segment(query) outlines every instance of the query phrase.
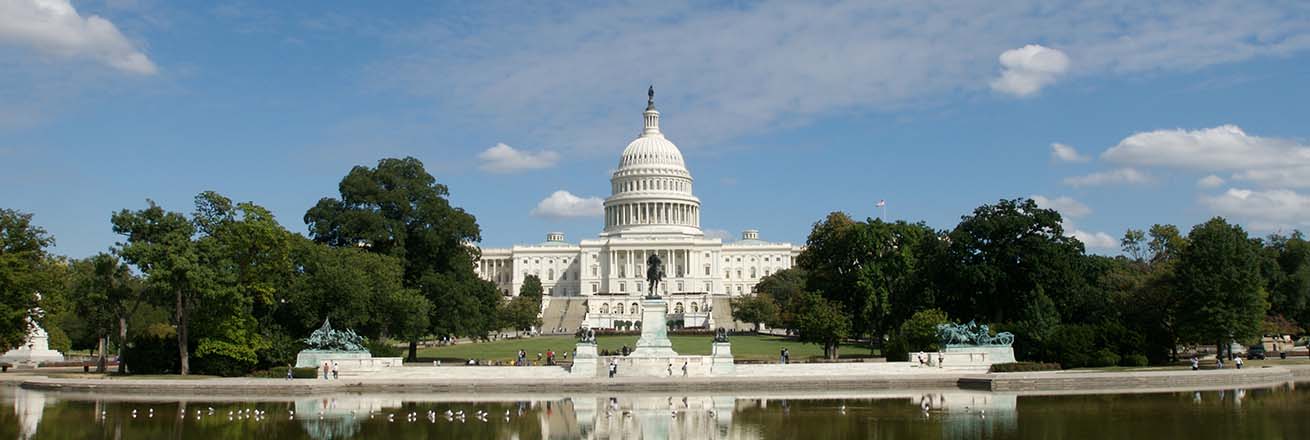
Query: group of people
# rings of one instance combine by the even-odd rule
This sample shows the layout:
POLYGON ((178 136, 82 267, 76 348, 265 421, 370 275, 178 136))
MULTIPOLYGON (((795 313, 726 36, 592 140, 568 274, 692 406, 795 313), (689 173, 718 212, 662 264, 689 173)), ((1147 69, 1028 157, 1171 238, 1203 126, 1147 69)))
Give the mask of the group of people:
MULTIPOLYGON (((329 362, 324 360, 322 367, 323 379, 327 380, 332 379, 339 379, 339 364, 335 361, 329 362)), ((292 378, 290 367, 288 370, 288 375, 287 380, 292 378)))
MULTIPOLYGON (((931 354, 919 351, 916 356, 917 366, 924 367, 931 366, 932 362, 931 354)), ((944 354, 938 351, 937 365, 940 369, 944 361, 944 354)))
MULTIPOLYGON (((1200 369, 1199 358, 1194 354, 1191 359, 1191 369, 1194 371, 1200 369)), ((1233 361, 1236 369, 1241 369, 1244 364, 1243 358, 1240 356, 1234 356, 1233 361)), ((1216 369, 1224 369, 1223 356, 1216 356, 1216 369)))
MULTIPOLYGON (((556 354, 552 349, 548 349, 545 353, 538 352, 536 358, 537 364, 541 363, 544 356, 545 365, 550 366, 556 365, 556 354)), ((517 358, 514 366, 527 366, 531 365, 527 358, 527 353, 521 348, 517 353, 517 358)), ((566 352, 562 355, 567 361, 568 357, 568 353, 566 352)))
POLYGON ((780 349, 780 364, 788 364, 790 361, 790 353, 788 348, 784 347, 780 349))

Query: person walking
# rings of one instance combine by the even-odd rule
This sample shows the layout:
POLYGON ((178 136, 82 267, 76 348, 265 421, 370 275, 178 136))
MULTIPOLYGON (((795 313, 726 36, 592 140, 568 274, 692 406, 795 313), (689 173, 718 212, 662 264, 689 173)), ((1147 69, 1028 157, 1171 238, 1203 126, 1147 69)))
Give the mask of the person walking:
POLYGON ((1193 355, 1191 359, 1191 367, 1193 371, 1195 371, 1199 370, 1199 360, 1197 356, 1193 355))
POLYGON ((667 372, 670 377, 672 376, 672 364, 673 363, 669 362, 667 368, 667 372))
POLYGON ((293 365, 289 364, 288 365, 287 370, 287 374, 286 379, 288 380, 292 380, 293 378, 293 365))
POLYGON ((1234 358, 1235 367, 1240 370, 1243 366, 1244 363, 1242 357, 1239 355, 1234 358))
POLYGON ((328 361, 324 361, 322 366, 323 376, 324 380, 328 380, 330 379, 329 374, 330 376, 330 365, 328 361))
POLYGON ((684 365, 682 367, 682 371, 683 377, 687 377, 688 375, 688 361, 684 361, 684 365))
POLYGON ((617 362, 615 359, 611 359, 610 363, 609 364, 609 376, 610 378, 614 378, 617 372, 618 367, 617 362))
POLYGON ((784 364, 789 364, 790 362, 790 352, 789 348, 784 347, 783 350, 783 356, 784 364))
POLYGON ((339 379, 339 364, 337 361, 333 361, 332 368, 332 375, 334 380, 339 379))
POLYGON ((780 364, 786 364, 786 353, 785 348, 781 348, 780 350, 779 359, 780 364))
POLYGON ((943 367, 944 359, 944 354, 941 352, 939 352, 938 357, 938 367, 941 368, 945 368, 943 367))

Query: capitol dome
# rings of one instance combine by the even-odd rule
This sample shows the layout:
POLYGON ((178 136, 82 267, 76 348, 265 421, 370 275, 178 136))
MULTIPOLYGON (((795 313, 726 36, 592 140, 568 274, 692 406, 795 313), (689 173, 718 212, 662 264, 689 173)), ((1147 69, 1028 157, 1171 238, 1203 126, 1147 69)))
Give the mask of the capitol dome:
POLYGON ((648 104, 643 114, 643 130, 639 137, 628 144, 621 155, 618 166, 611 178, 612 194, 605 202, 606 227, 604 235, 663 234, 702 235, 699 225, 699 199, 692 194, 692 177, 677 146, 664 136, 659 127, 660 112, 654 107, 653 88, 648 93, 648 104))

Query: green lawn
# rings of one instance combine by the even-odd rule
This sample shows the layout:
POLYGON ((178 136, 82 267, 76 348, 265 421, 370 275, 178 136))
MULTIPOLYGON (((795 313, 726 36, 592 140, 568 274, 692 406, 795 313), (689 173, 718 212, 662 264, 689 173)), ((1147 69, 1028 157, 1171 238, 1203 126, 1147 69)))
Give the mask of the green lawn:
MULTIPOLYGON (((573 336, 540 336, 538 337, 481 343, 467 343, 451 346, 421 348, 418 352, 419 357, 426 360, 463 361, 468 359, 512 361, 520 348, 529 353, 529 359, 535 359, 537 353, 543 353, 552 349, 558 353, 571 352, 577 343, 573 336)), ((822 349, 819 345, 801 343, 789 338, 761 335, 731 336, 732 350, 735 358, 739 360, 754 360, 777 361, 781 348, 788 347, 793 361, 822 358, 822 349)), ((670 335, 674 350, 681 354, 696 355, 710 355, 713 336, 709 335, 670 335)), ((619 351, 623 345, 634 347, 638 335, 601 335, 596 339, 601 350, 619 351)), ((840 350, 841 358, 871 357, 871 351, 866 347, 846 343, 840 350)))

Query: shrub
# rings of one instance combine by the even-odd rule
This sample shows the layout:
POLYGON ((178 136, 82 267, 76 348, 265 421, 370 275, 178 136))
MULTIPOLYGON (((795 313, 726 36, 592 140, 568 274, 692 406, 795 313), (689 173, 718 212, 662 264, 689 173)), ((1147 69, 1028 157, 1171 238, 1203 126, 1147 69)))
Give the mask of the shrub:
POLYGON ((158 323, 150 326, 136 337, 131 339, 125 352, 125 362, 129 371, 134 374, 155 374, 174 373, 179 370, 179 352, 173 327, 166 324, 158 323))
POLYGON ((989 372, 995 373, 1018 372, 1061 370, 1061 365, 1057 363, 1021 362, 1003 363, 991 365, 989 372))
POLYGON ((236 344, 226 341, 202 339, 195 350, 195 370, 200 373, 228 377, 243 376, 253 370, 257 362, 257 357, 253 349, 247 346, 236 344))
POLYGON ((1148 366, 1149 362, 1146 356, 1139 354, 1130 354, 1123 356, 1120 360, 1120 365, 1127 367, 1143 367, 1148 366))
POLYGON ((269 367, 281 365, 286 365, 294 362, 298 352, 304 348, 302 343, 298 340, 280 331, 274 331, 266 337, 269 344, 268 348, 258 352, 260 367, 269 367))
POLYGON ((1094 352, 1094 353, 1090 358, 1088 365, 1092 367, 1108 367, 1118 365, 1120 361, 1120 356, 1106 348, 1102 348, 1094 352))
POLYGON ((404 351, 400 348, 392 345, 391 341, 380 338, 372 340, 366 340, 365 345, 372 356, 377 357, 403 357, 404 351))
MULTIPOLYGON (((1053 332, 1048 344, 1049 350, 1049 359, 1057 361, 1066 369, 1084 367, 1092 364, 1096 337, 1095 331, 1090 326, 1080 325, 1061 325, 1053 332)), ((1117 359, 1111 365, 1117 363, 1117 359)))
MULTIPOLYGON (((302 368, 292 368, 292 372, 293 378, 300 379, 314 379, 318 377, 319 371, 317 367, 304 367, 302 368)), ((269 370, 267 376, 271 378, 285 378, 288 367, 282 366, 274 367, 269 370)))

